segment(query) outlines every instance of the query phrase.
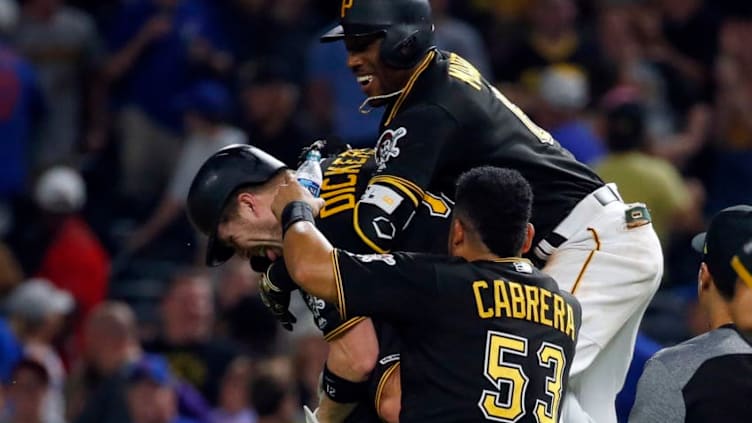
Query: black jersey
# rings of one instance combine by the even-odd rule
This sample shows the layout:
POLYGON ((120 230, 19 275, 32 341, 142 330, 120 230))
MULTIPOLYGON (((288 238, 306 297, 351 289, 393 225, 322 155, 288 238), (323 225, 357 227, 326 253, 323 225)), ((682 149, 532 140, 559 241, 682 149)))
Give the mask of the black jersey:
POLYGON ((590 168, 579 162, 544 130, 539 127, 492 85, 488 83, 472 65, 454 53, 431 51, 417 68, 399 97, 386 108, 382 123, 381 134, 376 147, 377 171, 371 182, 394 190, 405 198, 403 208, 389 212, 366 204, 358 205, 359 214, 356 224, 366 241, 374 244, 382 251, 394 250, 394 245, 387 239, 381 238, 372 229, 374 219, 388 220, 396 226, 403 225, 411 213, 410 204, 417 208, 428 191, 441 192, 452 196, 458 175, 481 164, 517 169, 531 184, 534 195, 532 223, 536 226, 535 243, 546 237, 580 200, 604 184, 590 168))
MULTIPOLYGON (((326 201, 316 221, 316 225, 332 244, 340 248, 360 253, 370 253, 375 251, 357 233, 353 223, 356 203, 360 201, 390 210, 395 209, 401 205, 402 198, 391 189, 379 186, 369 186, 369 182, 376 173, 377 166, 373 149, 350 149, 322 161, 323 180, 319 197, 326 201)), ((385 220, 373 222, 372 227, 382 239, 388 239, 402 251, 412 251, 438 253, 446 253, 449 224, 449 219, 453 205, 448 194, 439 191, 433 192, 428 190, 409 222, 403 227, 397 228, 385 220)))
POLYGON ((569 369, 573 360, 581 312, 577 299, 560 290, 553 279, 537 270, 525 259, 468 262, 454 258, 406 253, 357 255, 336 249, 333 254, 340 307, 343 319, 351 315, 368 315, 391 322, 401 341, 402 422, 475 422, 485 420, 525 422, 557 421, 567 384, 569 369))
MULTIPOLYGON (((334 246, 361 253, 370 253, 374 252, 356 232, 353 223, 355 206, 358 201, 364 201, 387 208, 400 206, 398 200, 390 190, 376 186, 367 191, 368 183, 377 170, 373 149, 350 149, 322 161, 323 180, 319 197, 326 201, 316 220, 317 227, 334 246)), ((408 226, 399 231, 390 227, 379 228, 383 236, 394 236, 395 245, 406 251, 446 253, 450 216, 453 204, 444 193, 429 193, 410 220, 408 226)), ((303 293, 303 297, 312 313, 315 322, 329 342, 366 318, 361 316, 351 316, 342 320, 337 307, 316 297, 303 293)), ((374 398, 365 398, 345 421, 363 423, 380 421, 372 404, 379 399, 377 393, 374 398)), ((376 324, 381 352, 398 360, 399 344, 386 324, 376 324)), ((271 278, 290 278, 284 266, 274 264, 271 278)))
MULTIPOLYGON (((356 205, 359 201, 380 206, 388 210, 392 207, 399 207, 401 200, 394 191, 386 187, 368 185, 376 170, 376 162, 373 149, 350 149, 325 159, 322 163, 323 178, 320 196, 325 202, 316 221, 317 228, 328 238, 332 245, 358 253, 373 253, 374 251, 357 233, 354 224, 356 205)), ((451 211, 453 204, 445 194, 428 192, 421 204, 415 211, 407 226, 397 230, 391 222, 377 221, 373 223, 377 234, 383 237, 391 237, 400 250, 436 253, 446 253, 451 211)), ((327 342, 334 339, 366 317, 353 316, 346 320, 341 320, 336 307, 318 298, 304 293, 303 297, 312 313, 317 326, 323 333, 327 342)), ((284 265, 274 265, 269 274, 271 279, 276 280, 289 278, 284 265)))

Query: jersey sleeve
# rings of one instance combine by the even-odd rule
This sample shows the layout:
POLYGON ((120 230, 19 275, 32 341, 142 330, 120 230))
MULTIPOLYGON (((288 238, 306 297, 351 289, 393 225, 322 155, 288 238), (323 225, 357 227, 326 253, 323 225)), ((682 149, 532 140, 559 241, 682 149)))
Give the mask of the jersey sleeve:
POLYGON ((683 422, 685 415, 685 405, 681 389, 677 385, 676 380, 663 363, 655 358, 651 358, 647 363, 638 383, 635 402, 630 414, 629 421, 634 423, 649 422, 683 422))
POLYGON ((434 266, 413 255, 403 253, 356 255, 343 250, 333 250, 332 257, 334 265, 340 315, 342 320, 347 320, 352 316, 367 316, 398 320, 414 319, 424 315, 426 300, 433 297, 436 290, 436 276, 434 266))
POLYGON ((456 130, 458 125, 452 116, 444 109, 436 105, 430 104, 409 109, 398 115, 382 133, 376 146, 375 155, 377 169, 355 209, 354 224, 357 233, 372 250, 383 253, 391 250, 394 240, 409 222, 411 216, 424 199, 426 190, 438 166, 444 144, 456 130))

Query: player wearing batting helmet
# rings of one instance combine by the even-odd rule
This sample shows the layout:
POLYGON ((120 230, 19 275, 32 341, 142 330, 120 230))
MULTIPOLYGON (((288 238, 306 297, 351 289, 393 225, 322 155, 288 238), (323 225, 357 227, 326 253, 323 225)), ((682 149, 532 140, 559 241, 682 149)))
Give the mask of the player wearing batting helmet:
MULTIPOLYGON (((579 162, 478 72, 473 65, 455 53, 436 49, 428 0, 341 0, 340 25, 323 35, 322 42, 343 41, 348 52, 347 64, 368 98, 361 109, 365 113, 371 107, 385 107, 376 148, 376 170, 367 190, 388 194, 391 203, 360 200, 355 207, 353 227, 363 242, 379 253, 396 249, 400 233, 423 203, 431 199, 429 192, 452 192, 458 176, 465 170, 484 164, 516 169, 530 182, 534 195, 532 222, 537 229, 530 257, 582 302, 583 325, 572 370, 573 383, 562 413, 566 421, 616 422, 614 402, 627 372, 639 322, 662 277, 663 265, 661 246, 651 224, 648 211, 644 206, 624 204, 615 185, 604 183, 591 169, 579 162)), ((490 380, 486 389, 499 389, 490 380)), ((492 418, 496 411, 486 410, 492 418)))
POLYGON ((337 305, 343 319, 350 315, 366 315, 392 322, 402 344, 401 360, 402 406, 399 422, 468 423, 482 421, 501 421, 525 423, 557 422, 563 394, 567 393, 569 368, 572 364, 580 314, 577 299, 560 290, 554 279, 534 268, 530 262, 518 256, 531 246, 534 229, 529 223, 532 200, 530 186, 517 171, 486 166, 464 172, 458 182, 455 208, 451 223, 447 254, 437 255, 402 252, 362 255, 334 248, 311 222, 322 204, 291 178, 277 192, 272 207, 284 230, 284 248, 287 268, 302 288, 337 305), (504 393, 486 387, 489 382, 504 386, 504 393))
MULTIPOLYGON (((218 151, 204 163, 194 178, 187 201, 187 212, 194 225, 209 238, 206 260, 208 266, 217 266, 236 254, 249 258, 256 269, 265 272, 262 294, 272 311, 290 330, 295 319, 287 310, 290 291, 297 288, 291 280, 282 261, 282 229, 271 211, 271 199, 289 171, 283 163, 258 148, 244 145, 234 145, 218 151)), ((389 422, 397 418, 400 403, 397 366, 399 360, 400 344, 387 324, 356 316, 343 320, 334 306, 304 293, 304 298, 325 338, 331 345, 323 380, 323 391, 329 396, 323 397, 320 415, 328 421, 334 413, 349 412, 352 404, 359 404, 347 421, 358 422, 381 422, 375 410, 382 410, 382 417, 389 422)), ((352 229, 354 208, 358 200, 389 202, 394 199, 393 207, 399 206, 396 198, 390 199, 388 193, 365 190, 376 165, 373 149, 351 149, 327 158, 321 163, 324 177, 320 196, 327 199, 317 219, 317 225, 335 245, 363 253, 373 252, 352 229)), ((409 226, 402 233, 398 244, 407 251, 445 252, 451 205, 441 193, 436 193, 431 205, 427 203, 417 211, 409 226)))

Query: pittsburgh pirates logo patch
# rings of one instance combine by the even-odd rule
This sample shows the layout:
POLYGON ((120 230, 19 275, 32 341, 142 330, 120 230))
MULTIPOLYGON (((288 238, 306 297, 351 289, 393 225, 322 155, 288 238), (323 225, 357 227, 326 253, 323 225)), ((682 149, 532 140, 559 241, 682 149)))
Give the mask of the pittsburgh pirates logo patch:
POLYGON ((382 171, 386 166, 387 162, 391 159, 399 156, 400 152, 397 142, 407 134, 406 128, 401 127, 395 130, 385 130, 381 135, 376 145, 375 157, 378 171, 382 171))
POLYGON ((390 266, 396 265, 396 261, 393 255, 389 254, 349 254, 352 256, 362 262, 366 263, 370 263, 376 261, 380 261, 390 266))

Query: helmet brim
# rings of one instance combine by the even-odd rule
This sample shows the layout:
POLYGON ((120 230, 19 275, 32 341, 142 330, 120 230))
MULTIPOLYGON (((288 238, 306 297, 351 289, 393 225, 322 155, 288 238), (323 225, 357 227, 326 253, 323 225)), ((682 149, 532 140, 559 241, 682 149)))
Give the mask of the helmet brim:
POLYGON ((218 240, 215 232, 208 237, 206 260, 206 265, 210 267, 216 267, 223 264, 235 255, 235 249, 218 240))
POLYGON ((320 42, 325 43, 334 42, 339 41, 344 39, 345 35, 344 29, 342 25, 338 25, 330 30, 320 37, 320 42))
POLYGON ((320 37, 320 41, 323 43, 333 42, 342 40, 347 37, 361 37, 384 36, 389 25, 375 24, 352 24, 347 24, 347 27, 340 25, 333 28, 320 37))

